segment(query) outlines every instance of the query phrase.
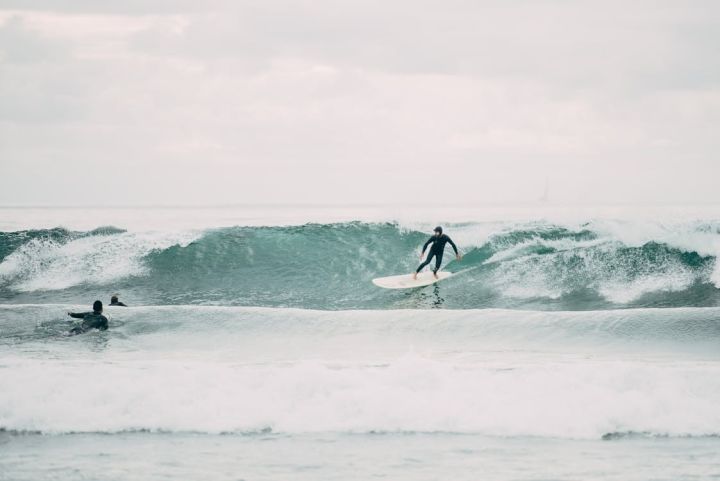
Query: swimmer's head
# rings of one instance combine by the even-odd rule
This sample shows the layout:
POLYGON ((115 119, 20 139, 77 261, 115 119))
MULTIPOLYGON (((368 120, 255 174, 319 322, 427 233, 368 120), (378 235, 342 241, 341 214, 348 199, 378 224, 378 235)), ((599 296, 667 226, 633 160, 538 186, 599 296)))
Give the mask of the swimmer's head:
POLYGON ((100 300, 96 300, 93 304, 93 311, 96 312, 102 312, 103 310, 103 305, 101 301, 100 300))
POLYGON ((438 236, 442 235, 443 230, 441 226, 437 226, 436 228, 435 226, 434 233, 437 237, 438 236))
POLYGON ((118 302, 118 295, 116 294, 111 296, 111 303, 115 303, 118 302))

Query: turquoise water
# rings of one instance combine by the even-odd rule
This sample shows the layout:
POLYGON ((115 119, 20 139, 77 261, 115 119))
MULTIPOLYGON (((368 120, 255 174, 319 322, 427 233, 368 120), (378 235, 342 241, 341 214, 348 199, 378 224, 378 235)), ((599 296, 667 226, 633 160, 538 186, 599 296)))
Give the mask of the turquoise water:
POLYGON ((135 232, 112 226, 86 231, 71 231, 60 228, 0 233, 0 296, 12 303, 83 302, 101 289, 119 290, 136 304, 235 305, 335 309, 378 309, 444 307, 459 309, 492 308, 518 308, 544 310, 608 309, 622 307, 720 306, 716 252, 720 223, 708 221, 646 234, 644 239, 624 239, 622 233, 608 232, 606 225, 588 222, 574 228, 539 221, 522 223, 488 224, 473 222, 446 225, 464 253, 463 261, 457 262, 448 247, 444 269, 461 274, 443 284, 443 298, 379 290, 370 282, 375 277, 412 271, 418 264, 417 251, 429 234, 400 224, 356 222, 283 226, 214 228, 179 232, 135 232))
POLYGON ((388 219, 383 212, 345 218, 289 209, 249 214, 245 210, 164 211, 139 224, 131 220, 149 214, 144 210, 88 212, 7 210, 0 246, 0 479, 369 479, 709 479, 720 476, 720 305, 717 254, 720 247, 720 221, 710 216, 635 219, 577 215, 570 219, 536 215, 481 218, 477 213, 442 223, 466 256, 461 263, 448 258, 447 269, 459 274, 437 285, 409 291, 384 291, 370 284, 372 277, 406 272, 416 266, 418 249, 436 222, 388 219), (68 337, 72 324, 66 314, 119 291, 131 308, 109 307, 110 330, 68 337), (112 227, 99 221, 115 217, 112 227))

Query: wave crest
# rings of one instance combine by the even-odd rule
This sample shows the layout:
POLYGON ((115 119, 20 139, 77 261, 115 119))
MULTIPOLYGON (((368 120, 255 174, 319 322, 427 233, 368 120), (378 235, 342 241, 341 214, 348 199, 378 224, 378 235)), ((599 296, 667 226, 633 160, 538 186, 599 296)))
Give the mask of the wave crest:
POLYGON ((522 224, 456 224, 447 228, 466 255, 460 264, 447 252, 446 269, 464 273, 442 284, 440 295, 429 294, 433 289, 391 293, 378 289, 369 282, 374 277, 412 271, 417 264, 417 253, 428 234, 398 224, 353 222, 282 227, 240 227, 213 229, 200 232, 155 233, 133 233, 107 227, 82 234, 56 230, 0 234, 0 295, 19 301, 35 302, 39 299, 65 301, 100 286, 121 291, 142 304, 210 304, 276 306, 331 309, 425 307, 441 305, 457 308, 506 308, 599 309, 622 305, 637 307, 720 305, 720 268, 716 260, 720 247, 720 236, 716 224, 704 223, 649 228, 596 222, 574 227, 540 223, 522 224))

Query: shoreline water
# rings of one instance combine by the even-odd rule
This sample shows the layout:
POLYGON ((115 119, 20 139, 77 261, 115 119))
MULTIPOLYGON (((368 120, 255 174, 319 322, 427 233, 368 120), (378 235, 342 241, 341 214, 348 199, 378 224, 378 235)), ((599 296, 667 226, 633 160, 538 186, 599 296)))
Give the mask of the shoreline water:
POLYGON ((541 438, 496 438, 468 435, 430 434, 320 435, 288 436, 267 434, 243 436, 188 434, 130 433, 115 435, 14 436, 0 433, 0 480, 33 481, 50 477, 54 479, 74 479, 81 475, 87 479, 151 481, 170 478, 228 480, 248 479, 349 480, 382 477, 394 479, 435 480, 439 479, 474 480, 480 477, 497 481, 550 479, 561 480, 676 481, 680 479, 709 479, 720 474, 720 452, 717 439, 626 438, 610 441, 572 441, 541 438))

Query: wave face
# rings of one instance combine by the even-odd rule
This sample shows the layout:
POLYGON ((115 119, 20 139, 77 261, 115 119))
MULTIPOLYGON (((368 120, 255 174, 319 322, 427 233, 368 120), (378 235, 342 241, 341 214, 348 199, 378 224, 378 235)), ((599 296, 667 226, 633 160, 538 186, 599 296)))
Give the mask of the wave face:
POLYGON ((135 304, 191 304, 265 306, 334 309, 367 309, 443 307, 458 308, 517 308, 568 310, 628 307, 720 306, 720 269, 716 261, 720 247, 720 222, 701 222, 669 225, 626 222, 589 222, 571 226, 542 223, 469 223, 448 225, 446 229, 466 255, 462 262, 456 262, 448 245, 445 258, 446 269, 462 273, 437 286, 418 291, 392 292, 377 289, 370 281, 375 277, 413 271, 418 262, 417 252, 427 236, 423 229, 392 223, 353 222, 282 227, 234 227, 172 232, 130 232, 111 227, 82 232, 52 229, 0 233, 0 299, 12 302, 85 302, 88 297, 106 298, 110 292, 121 291, 125 300, 135 304))
POLYGON ((720 350, 720 308, 649 309, 567 312, 492 310, 393 310, 321 311, 275 308, 175 306, 108 309, 112 329, 68 338, 64 305, 0 305, 0 428, 9 431, 42 433, 152 431, 220 433, 296 433, 445 432, 489 435, 597 439, 631 433, 653 436, 720 436, 720 350))

